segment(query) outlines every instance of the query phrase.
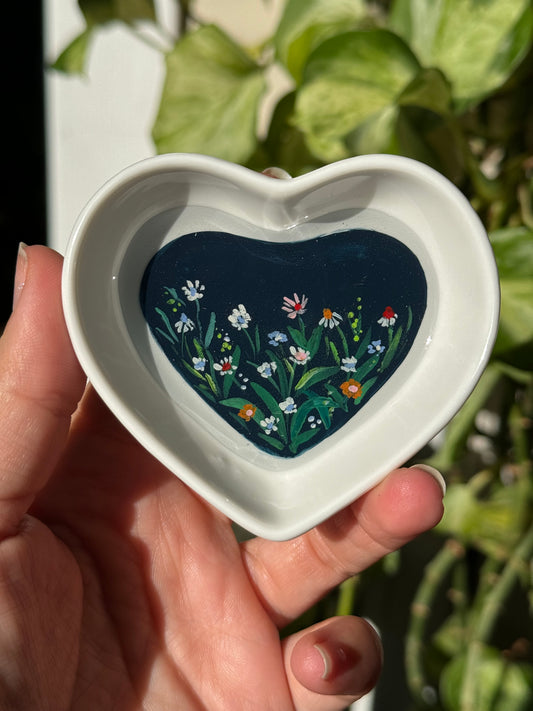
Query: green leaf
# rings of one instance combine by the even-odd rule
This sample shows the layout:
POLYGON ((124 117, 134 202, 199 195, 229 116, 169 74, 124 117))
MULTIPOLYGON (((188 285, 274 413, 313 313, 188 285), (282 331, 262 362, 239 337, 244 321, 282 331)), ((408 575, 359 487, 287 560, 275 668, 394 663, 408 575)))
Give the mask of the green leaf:
POLYGON ((291 440, 295 440, 299 436, 300 432, 308 417, 315 409, 320 412, 319 408, 327 407, 329 404, 333 404, 328 398, 317 396, 311 396, 299 406, 297 411, 292 417, 290 430, 291 440))
MULTIPOLYGON (((258 421, 265 419, 264 413, 260 409, 256 407, 254 403, 250 403, 250 400, 235 397, 231 398, 220 400, 219 404, 232 408, 239 410, 241 410, 248 405, 253 404, 256 409, 254 417, 251 419, 258 421)), ((242 424, 247 421, 242 420, 242 424)))
POLYGON ((500 277, 501 297, 501 310, 499 331, 493 353, 500 355, 509 350, 533 341, 533 231, 525 228, 508 228, 492 233, 490 237, 496 260, 500 277))
POLYGON ((274 44, 278 58, 298 83, 301 79, 304 65, 311 51, 327 38, 345 31, 357 28, 360 22, 366 15, 366 9, 362 0, 288 0, 274 37, 274 44))
POLYGON ((295 328, 288 326, 287 329, 292 339, 297 346, 305 350, 308 350, 307 341, 305 334, 301 331, 295 328))
POLYGON ((76 37, 61 53, 52 66, 53 69, 69 74, 83 74, 85 71, 88 51, 93 32, 92 29, 87 29, 76 37))
POLYGON ((458 460, 466 445, 469 436, 473 429, 478 412, 484 407, 500 378, 500 367, 491 363, 484 372, 469 398, 447 427, 445 442, 431 459, 430 463, 437 468, 446 471, 450 469, 458 460))
MULTIPOLYGON (((474 679, 470 680, 475 691, 472 708, 476 711, 526 711, 533 706, 533 670, 530 665, 511 662, 495 648, 484 646, 480 652, 478 665, 473 669, 474 679)), ((446 711, 459 711, 463 708, 460 697, 467 663, 466 653, 455 656, 443 670, 440 681, 441 694, 446 711)))
POLYGON ((213 312, 211 312, 209 323, 206 332, 204 341, 206 349, 208 348, 212 340, 214 334, 216 323, 216 314, 213 312))
POLYGON ((78 0, 78 4, 89 27, 100 24, 103 24, 115 20, 120 20, 129 24, 133 23, 140 20, 150 20, 155 21, 156 18, 154 4, 153 0, 78 0))
POLYGON ((251 382, 250 385, 257 395, 258 395, 269 410, 271 415, 273 415, 279 418, 278 429, 281 437, 285 440, 287 435, 284 417, 284 414, 275 398, 263 387, 257 383, 251 382))
POLYGON ((403 106, 415 106, 427 109, 439 114, 446 115, 450 110, 452 94, 451 93, 451 87, 447 79, 441 71, 437 69, 432 68, 430 69, 423 69, 404 90, 399 98, 398 103, 403 106))
POLYGON ((367 359, 366 361, 356 368, 355 375, 355 379, 363 382, 365 377, 371 372, 380 361, 380 357, 379 354, 376 354, 367 359))
POLYGON ((174 342, 179 343, 180 341, 167 315, 164 311, 157 307, 154 310, 158 313, 166 327, 170 335, 174 342))
POLYGON ((318 433, 319 429, 309 429, 301 433, 292 440, 289 449, 294 453, 296 453, 299 447, 303 444, 311 439, 318 433))
POLYGON ((271 435, 266 435, 263 433, 261 433, 257 436, 273 448, 279 451, 284 450, 285 444, 280 441, 276 439, 271 435))
POLYGON ((208 25, 184 36, 166 57, 166 75, 159 112, 153 130, 153 136, 158 152, 193 152, 206 154, 238 163, 246 162, 257 146, 256 129, 258 105, 265 89, 264 72, 231 39, 215 26, 208 25))
POLYGON ((301 390, 304 388, 309 387, 330 377, 339 373, 339 369, 338 366, 333 366, 329 367, 319 367, 313 368, 306 372, 300 379, 295 386, 295 390, 301 390))
POLYGON ((433 2, 426 0, 395 0, 390 16, 390 26, 403 37, 417 55, 423 65, 440 69, 451 83, 456 108, 461 112, 502 85, 526 55, 530 45, 533 29, 533 15, 529 0, 475 0, 440 0, 433 2))
POLYGON ((387 350, 386 350, 379 370, 382 371, 388 367, 392 361, 400 344, 402 338, 403 332, 403 327, 399 326, 395 333, 393 338, 387 350))
POLYGON ((371 141, 373 150, 390 143, 398 99, 419 72, 420 67, 416 58, 406 44, 397 36, 385 30, 349 32, 326 41, 311 54, 305 69, 303 83, 296 100, 294 123, 304 134, 310 150, 322 160, 331 161, 347 157, 353 152, 354 142, 362 153, 365 143, 356 135, 359 130, 372 134, 373 122, 377 122, 378 130, 371 141), (379 123, 384 120, 385 128, 379 123))

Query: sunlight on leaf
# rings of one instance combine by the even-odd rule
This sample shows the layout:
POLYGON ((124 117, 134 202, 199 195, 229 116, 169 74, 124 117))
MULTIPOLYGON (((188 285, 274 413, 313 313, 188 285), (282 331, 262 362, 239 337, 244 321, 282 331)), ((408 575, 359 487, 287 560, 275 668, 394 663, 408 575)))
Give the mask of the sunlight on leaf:
POLYGON ((231 39, 215 26, 205 26, 185 36, 166 57, 166 75, 160 109, 152 132, 158 152, 191 152, 201 153, 237 162, 245 162, 256 148, 256 128, 258 104, 265 88, 263 72, 231 39))
MULTIPOLYGON (((354 132, 371 119, 379 123, 379 116, 395 105, 398 98, 418 73, 420 67, 413 54, 400 38, 386 30, 347 33, 325 42, 311 55, 305 70, 303 84, 296 101, 295 123, 305 135, 309 146, 315 155, 326 161, 345 158, 352 152, 345 141, 354 142, 354 132)), ((391 122, 386 120, 386 132, 380 132, 379 143, 384 143, 390 138, 391 122)))
POLYGON ((431 2, 424 0, 395 0, 390 18, 390 26, 408 42, 422 64, 427 67, 437 67, 447 76, 453 88, 453 94, 456 107, 460 111, 502 85, 526 55, 533 31, 533 14, 529 0, 467 2, 463 0, 442 0, 431 2))
POLYGON ((274 38, 274 42, 278 58, 286 67, 298 83, 301 79, 304 65, 311 51, 327 38, 340 32, 356 29, 361 20, 366 14, 366 9, 362 0, 288 0, 274 38))

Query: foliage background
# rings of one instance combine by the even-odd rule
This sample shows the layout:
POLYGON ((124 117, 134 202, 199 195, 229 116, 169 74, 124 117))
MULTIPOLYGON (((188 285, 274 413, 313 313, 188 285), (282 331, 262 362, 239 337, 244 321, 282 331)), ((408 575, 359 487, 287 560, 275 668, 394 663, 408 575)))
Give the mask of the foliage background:
POLYGON ((181 151, 207 153, 260 170, 275 164, 296 176, 329 162, 357 154, 380 152, 403 154, 425 162, 447 176, 467 195, 488 230, 501 276, 502 308, 499 334, 489 367, 469 401, 451 424, 437 449, 420 453, 445 472, 448 482, 445 517, 437 530, 337 590, 309 614, 315 618, 341 611, 370 615, 382 630, 388 659, 375 706, 391 709, 386 690, 393 690, 394 708, 454 711, 525 711, 533 708, 533 478, 531 456, 533 393, 533 8, 530 0, 288 0, 274 35, 257 48, 241 45, 220 27, 197 19, 194 0, 180 0, 176 38, 159 31, 153 0, 78 0, 87 25, 57 59, 55 69, 83 73, 94 34, 107 23, 123 22, 137 33, 139 22, 151 24, 165 58, 166 77, 153 130, 154 147, 159 152, 181 151), (273 67, 283 73, 288 89, 275 105, 264 127, 258 121, 273 67))

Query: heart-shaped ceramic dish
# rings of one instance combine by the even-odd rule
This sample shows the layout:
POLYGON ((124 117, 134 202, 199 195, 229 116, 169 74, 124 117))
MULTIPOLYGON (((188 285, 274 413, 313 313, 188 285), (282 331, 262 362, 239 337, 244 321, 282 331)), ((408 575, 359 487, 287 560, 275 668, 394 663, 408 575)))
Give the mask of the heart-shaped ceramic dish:
POLYGON ((352 158, 294 179, 278 180, 205 156, 178 154, 155 157, 130 167, 108 182, 91 200, 76 223, 66 256, 63 281, 64 310, 72 342, 83 368, 105 402, 142 445, 199 494, 249 531, 276 540, 298 535, 347 505, 416 453, 446 425, 467 398, 482 373, 495 338, 499 307, 498 276, 483 226, 462 194, 434 170, 409 159, 380 155, 352 158))

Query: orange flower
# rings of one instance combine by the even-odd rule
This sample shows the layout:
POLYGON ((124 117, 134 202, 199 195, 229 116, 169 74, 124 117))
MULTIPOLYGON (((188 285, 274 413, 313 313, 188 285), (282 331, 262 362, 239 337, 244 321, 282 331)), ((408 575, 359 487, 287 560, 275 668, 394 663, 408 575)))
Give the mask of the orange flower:
POLYGON ((347 381, 342 383, 340 387, 343 393, 346 397, 355 399, 359 398, 362 394, 362 387, 361 383, 357 382, 352 378, 347 381))
POLYGON ((238 412, 238 416, 248 422, 254 417, 257 407, 252 404, 247 404, 238 412))

